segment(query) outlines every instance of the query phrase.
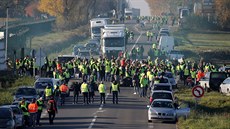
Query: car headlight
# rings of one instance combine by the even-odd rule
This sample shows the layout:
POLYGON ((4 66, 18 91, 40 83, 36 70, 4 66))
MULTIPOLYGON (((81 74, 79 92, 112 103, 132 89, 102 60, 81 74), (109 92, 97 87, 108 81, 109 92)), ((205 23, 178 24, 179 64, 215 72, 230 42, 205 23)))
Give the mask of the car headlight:
POLYGON ((7 121, 6 125, 8 126, 12 126, 13 125, 13 121, 12 120, 8 120, 10 121, 7 121))

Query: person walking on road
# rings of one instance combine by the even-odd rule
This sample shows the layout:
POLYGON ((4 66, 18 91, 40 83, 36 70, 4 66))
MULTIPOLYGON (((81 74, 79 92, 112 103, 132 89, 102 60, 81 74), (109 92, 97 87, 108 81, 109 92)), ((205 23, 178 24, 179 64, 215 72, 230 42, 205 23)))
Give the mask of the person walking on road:
POLYGON ((119 83, 118 85, 117 81, 114 81, 111 86, 110 89, 110 94, 112 90, 113 98, 113 104, 115 104, 115 101, 117 105, 118 103, 118 91, 120 93, 119 83))
POLYGON ((36 102, 38 106, 37 117, 36 125, 37 125, 41 126, 40 121, 41 115, 43 110, 43 106, 44 106, 42 97, 40 97, 36 102))
POLYGON ((74 100, 73 104, 79 103, 78 102, 79 94, 81 93, 81 89, 80 91, 81 87, 81 84, 79 82, 75 82, 74 84, 73 91, 73 100, 74 100))
POLYGON ((55 101, 53 97, 51 97, 49 101, 47 103, 47 111, 49 115, 49 123, 52 124, 53 124, 53 121, 57 112, 58 112, 57 107, 56 101, 55 101))
POLYGON ((44 92, 46 99, 46 101, 47 99, 48 101, 53 94, 52 87, 49 83, 45 90, 45 94, 44 92))
POLYGON ((32 101, 28 106, 28 110, 30 114, 30 120, 31 122, 30 126, 31 124, 34 129, 36 124, 37 123, 35 123, 37 118, 38 106, 36 103, 36 99, 34 98, 33 97, 32 101))
POLYGON ((59 86, 57 86, 54 91, 54 100, 55 100, 58 107, 59 104, 59 100, 61 93, 60 88, 59 90, 59 86))
POLYGON ((88 96, 89 92, 88 83, 87 85, 86 81, 85 79, 81 85, 81 92, 83 95, 83 101, 84 99, 83 104, 87 104, 85 103, 89 104, 88 101, 88 96))
POLYGON ((100 104, 105 104, 105 99, 106 87, 102 81, 101 82, 98 87, 98 90, 100 94, 100 104))

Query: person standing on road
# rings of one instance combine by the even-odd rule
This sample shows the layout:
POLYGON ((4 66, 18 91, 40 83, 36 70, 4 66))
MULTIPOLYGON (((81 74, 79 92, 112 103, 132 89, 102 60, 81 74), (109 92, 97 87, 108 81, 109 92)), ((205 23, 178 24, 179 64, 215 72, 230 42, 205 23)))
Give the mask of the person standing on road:
POLYGON ((32 101, 28 106, 28 110, 30 114, 31 125, 32 125, 34 129, 36 124, 37 123, 35 123, 37 118, 38 106, 36 103, 36 99, 34 98, 33 97, 32 101))
POLYGON ((49 115, 49 123, 52 124, 53 124, 53 121, 55 117, 55 115, 58 111, 57 110, 57 106, 56 102, 52 96, 49 101, 47 103, 47 111, 49 115))
POLYGON ((36 102, 36 103, 38 106, 37 118, 36 125, 37 125, 41 126, 40 121, 41 115, 43 110, 43 106, 44 106, 42 97, 40 97, 36 102))
POLYGON ((94 92, 96 83, 95 85, 94 81, 91 81, 89 87, 89 103, 93 103, 94 102, 94 98, 95 94, 94 92))
POLYGON ((67 87, 66 83, 64 83, 60 86, 61 98, 61 104, 62 106, 65 102, 65 98, 67 94, 68 90, 68 85, 67 87))
POLYGON ((85 79, 81 85, 81 92, 83 95, 83 101, 84 99, 83 104, 85 104, 87 103, 88 105, 88 96, 89 92, 88 83, 87 85, 86 81, 85 79))
POLYGON ((118 103, 118 91, 120 93, 119 83, 118 85, 117 81, 114 81, 111 86, 110 89, 110 94, 112 90, 113 98, 113 104, 115 104, 115 101, 117 105, 118 103))
POLYGON ((80 86, 81 88, 81 84, 79 82, 75 82, 73 86, 74 86, 73 89, 73 100, 74 100, 73 104, 74 104, 78 103, 78 99, 79 95, 81 92, 80 88, 81 90, 80 86))
POLYGON ((100 94, 100 104, 105 104, 105 99, 106 87, 102 81, 101 82, 98 87, 98 90, 100 94))
POLYGON ((59 86, 56 86, 55 90, 54 91, 54 100, 56 101, 57 107, 59 103, 59 97, 60 99, 61 92, 59 88, 59 86))
POLYGON ((25 100, 22 100, 20 104, 20 107, 23 113, 24 121, 24 125, 29 127, 30 126, 29 119, 30 114, 29 114, 27 106, 25 102, 25 100))
POLYGON ((49 85, 48 83, 48 85, 45 90, 45 94, 46 100, 50 99, 50 98, 53 94, 52 88, 50 83, 49 85))

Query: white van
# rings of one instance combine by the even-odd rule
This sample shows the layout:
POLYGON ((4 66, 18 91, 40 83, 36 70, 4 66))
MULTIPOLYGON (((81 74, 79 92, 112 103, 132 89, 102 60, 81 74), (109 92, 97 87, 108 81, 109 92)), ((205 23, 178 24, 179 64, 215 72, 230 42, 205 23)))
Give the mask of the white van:
POLYGON ((170 53, 173 49, 174 51, 174 37, 172 36, 161 36, 159 42, 159 48, 161 51, 165 51, 166 53, 170 53))

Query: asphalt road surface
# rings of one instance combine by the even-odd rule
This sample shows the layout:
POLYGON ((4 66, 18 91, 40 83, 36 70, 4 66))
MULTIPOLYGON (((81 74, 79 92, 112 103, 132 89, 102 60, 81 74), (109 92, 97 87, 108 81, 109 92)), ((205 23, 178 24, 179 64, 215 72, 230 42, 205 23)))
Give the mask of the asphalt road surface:
POLYGON ((54 121, 54 125, 49 125, 48 117, 47 113, 43 112, 41 122, 42 126, 35 128, 46 129, 78 129, 76 128, 84 129, 88 128, 89 129, 93 128, 96 129, 101 129, 105 128, 114 129, 124 128, 129 129, 175 129, 177 125, 170 123, 161 123, 163 122, 155 123, 147 123, 147 109, 146 105, 148 104, 148 98, 141 98, 137 95, 134 95, 132 87, 121 87, 121 92, 119 95, 119 104, 112 104, 112 95, 108 94, 109 92, 109 83, 106 83, 107 89, 106 104, 100 104, 99 99, 99 94, 97 91, 94 104, 84 105, 83 104, 82 94, 79 99, 79 103, 75 104, 72 104, 73 100, 71 96, 67 98, 67 101, 65 105, 59 108, 58 113, 54 121))

